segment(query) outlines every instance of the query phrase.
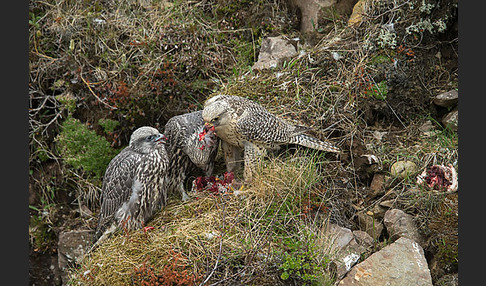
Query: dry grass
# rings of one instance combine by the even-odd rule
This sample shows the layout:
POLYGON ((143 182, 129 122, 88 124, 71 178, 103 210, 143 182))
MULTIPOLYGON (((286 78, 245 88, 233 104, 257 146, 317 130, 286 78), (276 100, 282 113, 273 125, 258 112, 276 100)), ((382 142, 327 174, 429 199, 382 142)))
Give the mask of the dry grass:
MULTIPOLYGON (((321 231, 326 215, 326 203, 330 194, 319 187, 321 177, 316 166, 323 163, 315 156, 294 156, 284 161, 277 159, 270 160, 255 179, 255 184, 238 190, 232 190, 224 194, 217 195, 200 192, 193 193, 191 200, 185 203, 174 200, 148 223, 156 229, 144 233, 142 230, 131 232, 119 233, 108 240, 87 257, 73 279, 82 280, 94 285, 114 285, 129 284, 137 269, 147 260, 156 274, 163 273, 164 267, 174 259, 174 252, 180 255, 178 265, 189 272, 191 277, 198 277, 196 285, 206 279, 210 283, 219 282, 226 286, 238 281, 245 284, 254 281, 273 284, 282 254, 282 241, 288 239, 301 239, 305 232, 312 232, 322 236, 321 231), (313 209, 312 213, 305 211, 306 207, 312 207, 306 202, 316 202, 320 208, 313 209), (87 269, 92 276, 83 274, 87 269)), ((319 246, 320 252, 316 263, 330 256, 330 245, 319 246)))

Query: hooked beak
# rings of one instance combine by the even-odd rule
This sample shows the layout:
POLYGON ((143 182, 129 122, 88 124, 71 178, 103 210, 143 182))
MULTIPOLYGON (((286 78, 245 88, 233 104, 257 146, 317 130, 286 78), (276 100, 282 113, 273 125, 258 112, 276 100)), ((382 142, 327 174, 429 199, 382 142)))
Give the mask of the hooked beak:
POLYGON ((166 140, 167 142, 168 138, 163 134, 159 134, 154 140, 155 142, 164 143, 165 143, 166 140))
POLYGON ((208 132, 213 126, 214 128, 214 125, 210 123, 207 122, 204 124, 203 131, 208 132))

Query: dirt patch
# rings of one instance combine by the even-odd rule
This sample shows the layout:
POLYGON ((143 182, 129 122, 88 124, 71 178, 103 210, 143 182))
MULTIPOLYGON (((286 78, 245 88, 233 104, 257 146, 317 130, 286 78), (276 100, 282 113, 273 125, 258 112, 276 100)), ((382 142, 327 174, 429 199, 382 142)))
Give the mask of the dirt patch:
POLYGON ((57 252, 44 252, 44 253, 33 251, 32 247, 29 252, 29 285, 42 285, 40 286, 49 285, 61 285, 60 274, 58 265, 57 252))

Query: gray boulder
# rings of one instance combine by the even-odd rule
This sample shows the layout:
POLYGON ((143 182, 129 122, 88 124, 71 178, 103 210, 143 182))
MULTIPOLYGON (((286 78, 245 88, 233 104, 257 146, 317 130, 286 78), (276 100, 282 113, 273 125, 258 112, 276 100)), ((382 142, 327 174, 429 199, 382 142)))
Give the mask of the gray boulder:
POLYGON ((390 209, 385 213, 384 220, 384 224, 391 240, 395 240, 401 237, 406 237, 412 239, 422 246, 424 241, 417 228, 414 221, 412 216, 398 209, 390 209))
POLYGON ((426 259, 422 247, 416 242, 408 238, 402 237, 379 251, 371 255, 364 261, 354 266, 340 282, 338 285, 350 285, 373 286, 379 285, 400 286, 432 286, 432 280, 426 259))
POLYGON ((438 95, 433 99, 433 101, 436 105, 444 107, 451 107, 455 106, 458 102, 458 92, 455 90, 450 90, 452 91, 445 92, 438 95))
POLYGON ((362 212, 358 212, 357 215, 358 220, 359 228, 369 234, 374 240, 378 240, 384 228, 382 221, 377 218, 375 218, 373 214, 370 215, 366 213, 362 212))
POLYGON ((301 14, 300 30, 302 33, 306 33, 311 32, 318 29, 319 12, 321 8, 332 6, 338 1, 334 0, 292 0, 290 1, 293 6, 297 7, 301 14))
POLYGON ((290 59, 298 54, 296 48, 290 41, 281 36, 276 37, 268 37, 262 40, 258 61, 254 64, 252 68, 254 71, 259 70, 274 68, 280 65, 285 61, 290 59))
POLYGON ((331 262, 331 266, 336 272, 336 274, 339 279, 343 277, 359 259, 363 253, 365 253, 370 247, 369 243, 372 242, 372 238, 364 232, 359 231, 357 237, 354 232, 349 229, 333 224, 329 224, 325 230, 325 236, 328 240, 327 243, 333 246, 331 262))
POLYGON ((367 249, 371 249, 373 247, 374 241, 372 237, 367 233, 363 231, 359 230, 354 230, 356 231, 353 231, 354 238, 359 245, 361 245, 367 249))

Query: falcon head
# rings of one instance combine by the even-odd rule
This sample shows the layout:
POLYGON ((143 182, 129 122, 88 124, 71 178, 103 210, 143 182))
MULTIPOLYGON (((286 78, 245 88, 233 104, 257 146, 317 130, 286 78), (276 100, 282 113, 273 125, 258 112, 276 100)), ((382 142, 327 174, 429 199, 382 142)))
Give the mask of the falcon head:
POLYGON ((129 146, 135 150, 141 153, 148 153, 152 152, 166 143, 167 137, 159 132, 156 128, 145 126, 137 129, 131 134, 129 146))
POLYGON ((216 132, 222 127, 229 123, 231 119, 233 110, 229 107, 228 103, 224 101, 208 101, 206 106, 204 108, 202 114, 203 119, 205 123, 205 129, 208 129, 214 126, 216 132))

